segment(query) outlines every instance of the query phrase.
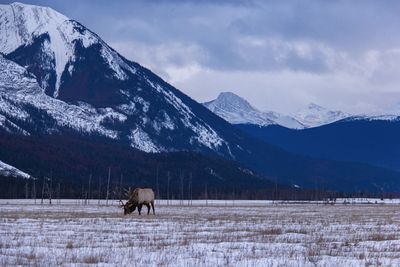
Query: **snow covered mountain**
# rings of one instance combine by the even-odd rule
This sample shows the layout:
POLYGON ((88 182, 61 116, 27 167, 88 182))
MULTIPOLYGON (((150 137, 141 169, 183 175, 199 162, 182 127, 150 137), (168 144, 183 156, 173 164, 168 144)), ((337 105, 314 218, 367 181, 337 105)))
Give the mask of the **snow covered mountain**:
POLYGON ((307 128, 316 127, 331 123, 352 116, 348 114, 341 111, 332 111, 318 105, 311 103, 305 109, 300 111, 294 115, 294 118, 303 124, 307 128))
POLYGON ((12 166, 1 161, 0 162, 0 176, 9 177, 21 178, 28 179, 31 177, 30 175, 12 166))
MULTIPOLYGON (((34 6, 17 3, 13 3, 12 5, 0 5, 0 39, 0 51, 5 54, 13 53, 17 48, 26 47, 30 47, 36 51, 39 60, 40 68, 45 72, 38 77, 41 85, 47 92, 51 92, 54 97, 58 96, 60 86, 63 73, 67 65, 77 60, 75 52, 75 47, 77 43, 86 48, 99 41, 95 35, 74 21, 70 20, 63 15, 47 7, 34 6)), ((113 60, 111 53, 105 49, 104 54, 113 60)), ((67 71, 72 72, 74 68, 70 67, 67 71)), ((27 66, 30 70, 34 66, 27 66)))
POLYGON ((128 61, 111 48, 95 34, 80 24, 49 8, 15 3, 9 5, 0 5, 0 52, 5 55, 0 60, 1 67, 8 71, 0 73, 0 87, 2 91, 0 98, 1 127, 10 131, 17 131, 24 134, 29 134, 39 131, 54 132, 71 129, 91 134, 97 134, 116 139, 126 140, 131 146, 147 152, 169 151, 186 149, 211 150, 228 154, 228 144, 208 123, 192 110, 193 101, 149 71, 136 63, 128 61))
POLYGON ((299 129, 304 128, 304 125, 295 119, 289 116, 283 115, 276 112, 268 111, 270 112, 263 112, 258 110, 251 105, 248 101, 237 95, 233 93, 229 92, 222 92, 216 99, 209 102, 203 103, 203 105, 216 114, 229 122, 233 124, 253 124, 262 126, 273 125, 280 125, 288 128, 299 129))

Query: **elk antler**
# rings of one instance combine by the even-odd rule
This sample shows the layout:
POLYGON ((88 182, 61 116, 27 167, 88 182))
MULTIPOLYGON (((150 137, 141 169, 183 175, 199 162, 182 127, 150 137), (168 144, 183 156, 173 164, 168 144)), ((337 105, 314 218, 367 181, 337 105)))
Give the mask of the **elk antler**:
POLYGON ((123 188, 125 192, 125 194, 128 198, 129 197, 131 192, 129 192, 131 191, 125 188, 123 188))

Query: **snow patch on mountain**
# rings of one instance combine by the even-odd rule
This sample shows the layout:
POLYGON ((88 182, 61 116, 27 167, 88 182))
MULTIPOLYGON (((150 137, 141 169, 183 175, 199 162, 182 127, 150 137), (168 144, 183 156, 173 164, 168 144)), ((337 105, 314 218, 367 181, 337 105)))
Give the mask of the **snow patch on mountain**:
POLYGON ((134 101, 142 106, 142 111, 145 113, 149 111, 150 103, 146 101, 141 97, 139 96, 135 96, 134 99, 134 101))
POLYGON ((165 111, 162 111, 163 114, 160 119, 158 118, 155 120, 153 120, 152 125, 154 129, 159 134, 162 129, 173 130, 175 129, 175 126, 173 122, 169 116, 165 111))
POLYGON ((295 118, 308 128, 321 126, 327 124, 344 119, 351 116, 350 114, 339 111, 332 111, 313 103, 311 103, 304 109, 297 112, 294 116, 295 118))
POLYGON ((122 104, 117 107, 118 110, 122 113, 128 115, 133 115, 136 110, 136 106, 134 102, 131 101, 126 104, 122 104))
POLYGON ((400 116, 398 115, 358 115, 356 116, 352 116, 345 119, 345 121, 354 121, 358 120, 375 121, 390 121, 394 122, 396 121, 400 121, 400 116))
POLYGON ((133 147, 146 152, 160 152, 164 150, 165 149, 160 148, 156 145, 155 145, 147 134, 147 133, 142 130, 141 128, 138 128, 134 130, 133 129, 130 136, 129 137, 132 142, 131 145, 133 147))
POLYGON ((0 175, 8 177, 23 178, 28 179, 32 177, 28 174, 10 165, 5 163, 2 161, 0 161, 0 175))
POLYGON ((101 53, 103 57, 114 72, 115 77, 121 80, 126 80, 128 77, 124 70, 126 70, 134 74, 136 73, 136 69, 133 68, 123 61, 119 55, 113 50, 108 47, 108 45, 107 45, 102 42, 103 44, 101 51, 101 53))
POLYGON ((229 122, 233 124, 254 124, 262 126, 273 125, 280 125, 288 128, 299 129, 305 128, 302 124, 294 118, 271 111, 265 112, 260 111, 255 108, 247 101, 241 97, 233 93, 229 92, 222 92, 215 100, 208 102, 202 104, 216 114, 229 122))

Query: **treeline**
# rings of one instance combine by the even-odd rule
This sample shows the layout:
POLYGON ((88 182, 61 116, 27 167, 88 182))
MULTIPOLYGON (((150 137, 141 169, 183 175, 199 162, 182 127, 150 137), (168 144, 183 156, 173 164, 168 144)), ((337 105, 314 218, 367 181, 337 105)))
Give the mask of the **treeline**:
MULTIPOLYGON (((296 201, 313 200, 323 200, 332 201, 338 198, 399 198, 400 194, 392 193, 378 193, 364 192, 348 193, 319 190, 311 190, 295 188, 286 188, 282 187, 247 190, 239 188, 235 189, 232 187, 223 188, 205 184, 201 187, 195 186, 193 188, 190 180, 171 179, 169 189, 167 185, 161 185, 156 183, 147 185, 147 187, 151 187, 155 192, 157 199, 181 200, 200 199, 241 200, 292 200, 296 201)), ((84 183, 74 183, 63 181, 48 177, 40 179, 26 179, 11 177, 0 177, 0 198, 7 199, 19 198, 20 199, 35 199, 39 201, 45 200, 54 202, 58 199, 78 199, 87 200, 91 199, 112 200, 127 199, 127 190, 135 188, 130 184, 124 183, 123 180, 111 179, 100 179, 98 180, 90 178, 84 183)))
POLYGON ((106 198, 115 199, 124 198, 125 189, 140 187, 150 187, 154 189, 157 198, 171 199, 270 199, 313 200, 340 197, 370 197, 395 196, 384 192, 360 192, 349 194, 331 192, 326 190, 324 184, 316 181, 314 188, 308 190, 280 185, 278 180, 268 177, 262 177, 240 165, 236 163, 219 158, 215 158, 192 152, 156 153, 146 153, 136 150, 97 136, 90 136, 84 137, 71 134, 34 136, 11 135, 0 131, 0 160, 18 168, 34 177, 34 179, 27 180, 10 177, 0 177, 0 198, 23 198, 40 197, 62 198, 89 199, 106 198))
MULTIPOLYGON (((53 190, 63 198, 82 198, 85 193, 90 198, 106 197, 108 183, 109 185, 109 197, 118 197, 114 191, 119 192, 120 188, 151 187, 157 192, 159 197, 165 198, 169 197, 176 198, 189 191, 192 197, 197 198, 203 193, 207 186, 212 194, 228 195, 232 194, 239 195, 245 192, 253 192, 260 189, 275 187, 273 183, 265 177, 261 177, 236 163, 219 158, 214 158, 191 152, 157 153, 145 153, 96 136, 83 137, 66 134, 61 135, 29 136, 12 135, 0 132, 0 159, 9 164, 33 176, 36 182, 28 182, 28 187, 35 188, 37 194, 42 187, 48 187, 47 183, 51 183, 53 190), (54 189, 59 185, 59 190, 54 189)), ((25 185, 21 186, 17 179, 1 179, 0 197, 12 198, 25 196, 25 185)))

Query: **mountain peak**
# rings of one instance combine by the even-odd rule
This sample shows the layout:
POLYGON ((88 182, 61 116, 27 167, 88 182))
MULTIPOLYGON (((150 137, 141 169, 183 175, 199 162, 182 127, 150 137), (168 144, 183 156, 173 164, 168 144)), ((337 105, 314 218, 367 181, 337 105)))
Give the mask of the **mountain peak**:
POLYGON ((307 127, 316 127, 327 124, 346 118, 350 116, 350 115, 341 111, 333 111, 314 103, 309 103, 304 110, 299 110, 294 116, 295 118, 307 127))
MULTIPOLYGON (((13 3, 9 5, 0 5, 0 46, 0 53, 7 55, 15 52, 23 48, 34 50, 30 52, 40 53, 44 55, 43 62, 37 62, 39 68, 46 70, 54 68, 55 74, 42 72, 42 75, 47 78, 39 83, 45 91, 50 91, 54 97, 58 97, 62 74, 65 70, 68 63, 74 60, 76 43, 78 42, 87 47, 99 41, 96 35, 81 28, 80 25, 62 14, 48 7, 37 6, 18 3, 13 3), (47 89, 51 86, 51 90, 47 89)), ((25 61, 23 65, 28 65, 25 61)))
POLYGON ((231 92, 221 92, 218 96, 216 100, 214 100, 215 104, 218 104, 218 106, 224 106, 224 110, 225 109, 229 111, 237 111, 238 109, 247 110, 252 110, 256 111, 256 110, 248 101, 241 97, 231 92))
MULTIPOLYGON (((32 5, 18 2, 14 2, 9 5, 8 6, 12 11, 15 19, 19 23, 23 23, 27 26, 29 31, 32 32, 36 29, 51 23, 56 24, 61 24, 65 21, 71 20, 66 16, 49 7, 43 6, 32 5)), ((7 7, 7 5, 3 5, 3 9, 7 7)))
POLYGON ((7 5, 8 4, 4 4, 1 6, 6 6, 19 7, 28 8, 41 9, 54 10, 52 11, 56 12, 55 10, 49 7, 44 6, 40 6, 36 5, 28 4, 16 1, 17 2, 13 2, 7 5))
POLYGON ((304 128, 303 125, 291 117, 289 116, 282 115, 278 113, 270 111, 268 112, 263 112, 258 110, 251 105, 248 101, 241 97, 231 92, 221 92, 215 100, 202 104, 219 116, 223 118, 229 122, 233 124, 254 124, 262 126, 277 124, 288 128, 292 128, 299 129, 304 128))
POLYGON ((322 111, 327 109, 323 107, 314 103, 310 103, 307 105, 307 109, 314 110, 322 111))
POLYGON ((11 52, 26 41, 30 41, 32 37, 31 35, 37 35, 48 31, 50 26, 56 28, 65 22, 69 20, 69 18, 49 7, 31 5, 15 2, 9 5, 0 5, 0 28, 5 34, 0 36, 1 38, 8 37, 9 41, 3 39, 0 43, 0 47, 3 53, 7 53, 11 52), (14 31, 18 29, 18 33, 14 31))

